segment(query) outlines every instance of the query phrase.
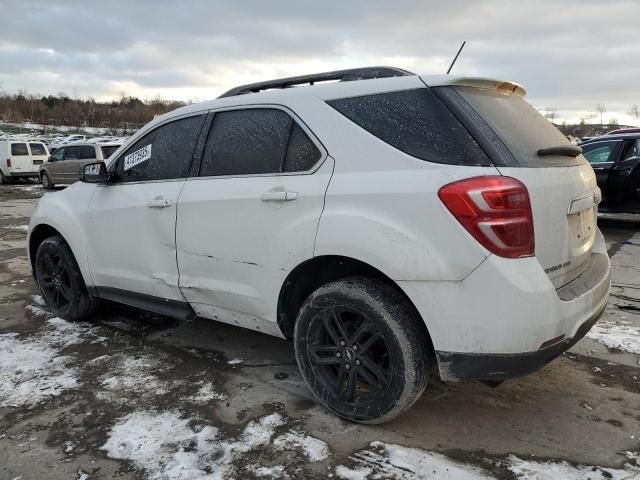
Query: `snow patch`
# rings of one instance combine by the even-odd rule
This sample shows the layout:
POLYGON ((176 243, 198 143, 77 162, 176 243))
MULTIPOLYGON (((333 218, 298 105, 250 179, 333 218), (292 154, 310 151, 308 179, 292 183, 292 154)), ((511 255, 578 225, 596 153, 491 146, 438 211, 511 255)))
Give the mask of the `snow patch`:
POLYGON ((102 385, 107 391, 123 393, 126 398, 128 393, 160 395, 166 394, 168 390, 166 385, 153 372, 161 369, 161 363, 147 354, 139 357, 134 357, 123 355, 119 355, 115 365, 105 374, 99 379, 102 385))
POLYGON ((638 480, 640 477, 640 467, 638 467, 626 464, 623 469, 616 469, 601 467, 580 465, 576 467, 564 461, 558 462, 539 462, 523 460, 513 455, 507 458, 508 468, 518 479, 525 480, 632 480, 638 480))
MULTIPOLYGON (((436 478, 446 480, 484 480, 497 478, 491 473, 479 467, 457 461, 438 453, 379 442, 372 442, 368 449, 357 452, 350 457, 354 464, 350 467, 340 465, 335 468, 336 477, 352 480, 377 479, 381 478, 393 480, 423 480, 436 478)), ((636 465, 627 463, 622 469, 618 469, 584 465, 574 466, 565 461, 553 462, 542 462, 523 460, 512 454, 505 460, 496 465, 508 470, 519 480, 640 480, 640 468, 636 452, 623 452, 627 459, 632 460, 636 465)))
POLYGON ((241 364, 244 362, 244 359, 239 358, 236 358, 231 360, 230 359, 227 363, 230 365, 234 365, 241 364))
POLYGON ((256 477, 283 478, 289 477, 288 476, 285 471, 284 466, 278 465, 279 466, 266 467, 262 466, 253 469, 253 473, 254 473, 256 477))
MULTIPOLYGON (((186 418, 178 411, 162 412, 143 411, 130 414, 123 418, 109 432, 108 439, 101 449, 106 451, 109 457, 131 461, 151 479, 173 480, 237 478, 233 475, 234 463, 244 455, 258 448, 270 445, 276 428, 284 426, 285 422, 281 415, 276 413, 248 423, 240 436, 235 439, 224 439, 217 428, 213 426, 203 426, 199 420, 186 418)), ((270 476, 276 478, 287 478, 287 473, 282 465, 269 467, 253 465, 249 468, 258 476, 270 476)))
POLYGON ((622 320, 601 320, 593 326, 591 330, 586 335, 611 349, 620 350, 635 354, 640 354, 640 328, 628 321, 622 320))
POLYGON ((278 449, 285 450, 294 448, 303 450, 302 451, 309 461, 314 462, 321 461, 327 458, 330 452, 328 445, 324 441, 300 432, 291 431, 285 433, 274 440, 274 446, 278 449))
POLYGON ((197 393, 189 398, 189 400, 199 403, 206 403, 210 402, 214 400, 226 400, 227 396, 223 393, 216 392, 212 383, 206 383, 201 387, 197 393))
POLYGON ((16 333, 0 334, 0 406, 8 406, 32 408, 42 401, 52 396, 58 396, 65 390, 77 387, 76 370, 68 365, 72 359, 70 356, 60 355, 60 351, 66 347, 82 341, 83 336, 92 335, 91 329, 78 324, 73 324, 59 318, 53 318, 46 323, 43 331, 29 337, 22 338, 16 333))

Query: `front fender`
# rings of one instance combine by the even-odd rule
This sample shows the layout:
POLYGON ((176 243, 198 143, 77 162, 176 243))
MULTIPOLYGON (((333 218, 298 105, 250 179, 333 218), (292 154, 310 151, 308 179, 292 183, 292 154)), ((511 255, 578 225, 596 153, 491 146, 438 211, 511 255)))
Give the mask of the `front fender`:
POLYGON ((65 240, 69 246, 79 267, 86 285, 91 287, 93 283, 90 273, 87 260, 86 247, 85 222, 87 211, 96 186, 77 182, 63 191, 46 194, 39 202, 32 214, 27 235, 27 252, 30 264, 34 265, 31 256, 31 247, 32 235, 45 225, 52 228, 58 232, 65 240))

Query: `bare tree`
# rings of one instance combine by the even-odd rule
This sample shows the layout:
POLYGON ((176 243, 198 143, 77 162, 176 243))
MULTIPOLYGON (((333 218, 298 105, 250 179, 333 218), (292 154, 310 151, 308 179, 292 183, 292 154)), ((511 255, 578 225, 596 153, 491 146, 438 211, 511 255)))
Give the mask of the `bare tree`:
POLYGON ((609 125, 612 126, 618 126, 619 124, 619 122, 617 118, 615 117, 611 117, 609 121, 609 125))
POLYGON ((630 109, 629 114, 636 122, 640 120, 640 109, 637 104, 633 104, 630 109))
POLYGON ((600 104, 598 103, 595 108, 595 110, 600 116, 600 120, 601 120, 600 124, 603 125, 603 114, 607 111, 605 106, 602 104, 600 104))

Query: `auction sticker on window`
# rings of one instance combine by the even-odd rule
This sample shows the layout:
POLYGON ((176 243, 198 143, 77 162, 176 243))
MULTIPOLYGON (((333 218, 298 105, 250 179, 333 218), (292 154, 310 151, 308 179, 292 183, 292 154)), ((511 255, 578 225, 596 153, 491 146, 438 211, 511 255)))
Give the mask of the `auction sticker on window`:
POLYGON ((124 170, 128 170, 137 165, 150 159, 151 155, 152 144, 150 144, 130 154, 125 156, 124 161, 124 170))

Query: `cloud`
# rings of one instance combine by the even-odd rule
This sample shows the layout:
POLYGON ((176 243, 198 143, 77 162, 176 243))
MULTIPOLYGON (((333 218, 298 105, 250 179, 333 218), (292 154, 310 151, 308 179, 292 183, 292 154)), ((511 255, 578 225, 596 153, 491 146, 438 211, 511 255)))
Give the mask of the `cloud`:
POLYGON ((560 3, 552 0, 494 1, 334 1, 317 2, 291 1, 218 1, 194 0, 179 2, 134 1, 88 2, 21 0, 0 0, 0 8, 7 17, 0 34, 0 89, 10 92, 22 88, 42 94, 76 90, 80 95, 106 99, 125 93, 144 97, 162 96, 181 99, 214 97, 234 85, 270 78, 365 65, 390 64, 421 73, 443 73, 463 39, 469 42, 454 69, 454 73, 506 78, 524 84, 534 106, 557 108, 565 117, 594 109, 595 103, 603 103, 620 119, 633 103, 640 103, 640 63, 640 43, 636 38, 640 8, 635 0, 568 0, 560 3))

